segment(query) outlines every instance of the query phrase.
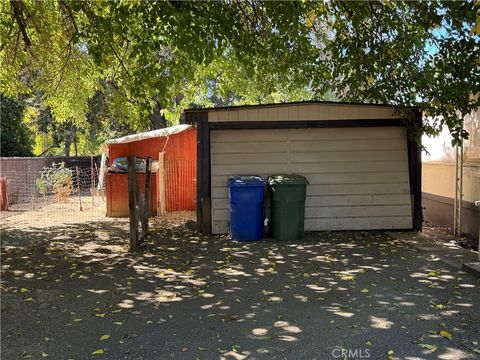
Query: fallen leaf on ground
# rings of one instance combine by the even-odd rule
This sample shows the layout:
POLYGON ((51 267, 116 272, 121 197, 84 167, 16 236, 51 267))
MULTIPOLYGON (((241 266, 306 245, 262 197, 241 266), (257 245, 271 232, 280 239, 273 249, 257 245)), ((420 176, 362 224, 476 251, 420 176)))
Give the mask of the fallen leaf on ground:
POLYGON ((102 335, 99 340, 103 341, 104 340, 108 340, 110 337, 110 335, 106 334, 104 335, 102 335))
POLYGON ((104 354, 105 350, 104 352, 104 349, 99 349, 97 350, 93 352, 92 351, 92 355, 100 355, 104 354))
POLYGON ((42 357, 44 357, 45 358, 49 356, 49 354, 44 352, 41 353, 42 357))
POLYGON ((362 293, 368 293, 369 291, 369 289, 365 288, 360 291, 362 293))
POLYGON ((106 314, 104 313, 99 313, 94 315, 97 317, 103 317, 101 318, 105 317, 106 314))
POLYGON ((449 339, 451 342, 453 339, 453 338, 451 334, 447 331, 446 330, 442 330, 441 332, 440 330, 440 335, 445 338, 449 339))
POLYGON ((24 300, 26 301, 33 301, 33 298, 31 297, 29 297, 24 300))
POLYGON ((20 291, 22 293, 28 292, 29 290, 25 288, 21 288, 20 291))
POLYGON ((422 348, 430 350, 432 352, 438 351, 437 350, 437 346, 429 344, 420 344, 418 345, 422 347, 422 348))
POLYGON ((393 350, 389 350, 387 353, 388 355, 388 359, 390 360, 394 359, 393 358, 394 353, 393 350))

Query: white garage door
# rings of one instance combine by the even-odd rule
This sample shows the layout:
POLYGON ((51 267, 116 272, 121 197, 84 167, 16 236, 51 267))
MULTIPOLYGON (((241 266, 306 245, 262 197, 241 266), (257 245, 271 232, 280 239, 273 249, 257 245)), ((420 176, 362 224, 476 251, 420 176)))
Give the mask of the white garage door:
POLYGON ((229 206, 226 182, 229 176, 237 174, 251 174, 264 176, 281 173, 296 173, 306 176, 310 183, 307 188, 305 231, 340 230, 403 229, 412 228, 411 204, 409 182, 406 131, 401 127, 372 127, 370 128, 355 128, 248 130, 212 130, 211 135, 211 162, 212 230, 214 234, 228 233, 228 210, 229 206))

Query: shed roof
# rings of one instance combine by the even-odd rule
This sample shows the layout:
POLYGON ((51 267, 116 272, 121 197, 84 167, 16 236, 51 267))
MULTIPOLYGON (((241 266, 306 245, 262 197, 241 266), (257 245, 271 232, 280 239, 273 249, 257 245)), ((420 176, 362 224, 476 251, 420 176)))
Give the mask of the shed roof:
MULTIPOLYGON (((291 102, 273 103, 260 104, 248 105, 236 105, 216 107, 194 108, 185 109, 185 113, 186 112, 209 111, 222 110, 250 108, 260 108, 277 107, 297 105, 320 104, 327 105, 340 106, 351 105, 355 106, 378 107, 389 107, 393 108, 397 106, 393 104, 379 104, 375 103, 355 102, 328 101, 312 100, 308 100, 306 101, 291 102)), ((411 106, 407 108, 413 109, 417 109, 417 107, 411 106)))
POLYGON ((192 125, 186 124, 183 124, 174 126, 136 134, 129 135, 122 137, 114 139, 106 140, 105 145, 128 143, 147 139, 161 137, 165 137, 182 132, 191 128, 192 128, 192 125))

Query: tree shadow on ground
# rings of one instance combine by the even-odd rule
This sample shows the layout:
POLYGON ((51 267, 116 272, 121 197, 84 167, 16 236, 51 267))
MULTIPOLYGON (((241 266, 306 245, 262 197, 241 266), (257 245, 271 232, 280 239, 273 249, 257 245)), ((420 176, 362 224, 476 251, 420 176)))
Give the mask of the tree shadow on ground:
POLYGON ((380 232, 349 232, 309 233, 302 242, 278 242, 271 240, 249 243, 238 243, 221 236, 208 237, 190 232, 180 226, 152 223, 150 237, 142 249, 133 253, 128 252, 128 221, 120 220, 54 227, 46 229, 3 230, 2 238, 2 358, 42 357, 42 352, 53 358, 92 358, 95 351, 103 352, 102 358, 115 359, 205 358, 326 359, 343 358, 342 351, 368 352, 372 358, 387 358, 390 350, 394 358, 411 359, 475 359, 479 332, 479 290, 474 278, 436 261, 380 232), (442 329, 452 335, 452 341, 441 336, 442 329), (109 335, 108 339, 100 340, 103 335, 109 335))

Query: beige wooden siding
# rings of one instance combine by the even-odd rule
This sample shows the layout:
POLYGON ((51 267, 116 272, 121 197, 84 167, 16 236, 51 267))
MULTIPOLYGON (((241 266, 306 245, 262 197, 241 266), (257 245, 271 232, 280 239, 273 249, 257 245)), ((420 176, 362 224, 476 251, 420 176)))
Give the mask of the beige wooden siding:
POLYGON ((393 107, 387 106, 352 105, 344 104, 340 106, 337 104, 314 104, 286 105, 280 105, 261 107, 210 110, 208 114, 208 122, 215 122, 238 121, 279 121, 314 120, 350 120, 373 119, 388 119, 399 118, 393 107))
POLYGON ((358 229, 392 229, 411 228, 412 224, 409 188, 408 163, 405 130, 400 127, 376 127, 372 128, 309 129, 242 130, 215 130, 211 132, 212 229, 215 234, 228 233, 228 194, 226 184, 228 177, 235 174, 255 174, 263 176, 278 173, 298 173, 306 176, 310 183, 307 190, 305 227, 307 231, 358 229))

